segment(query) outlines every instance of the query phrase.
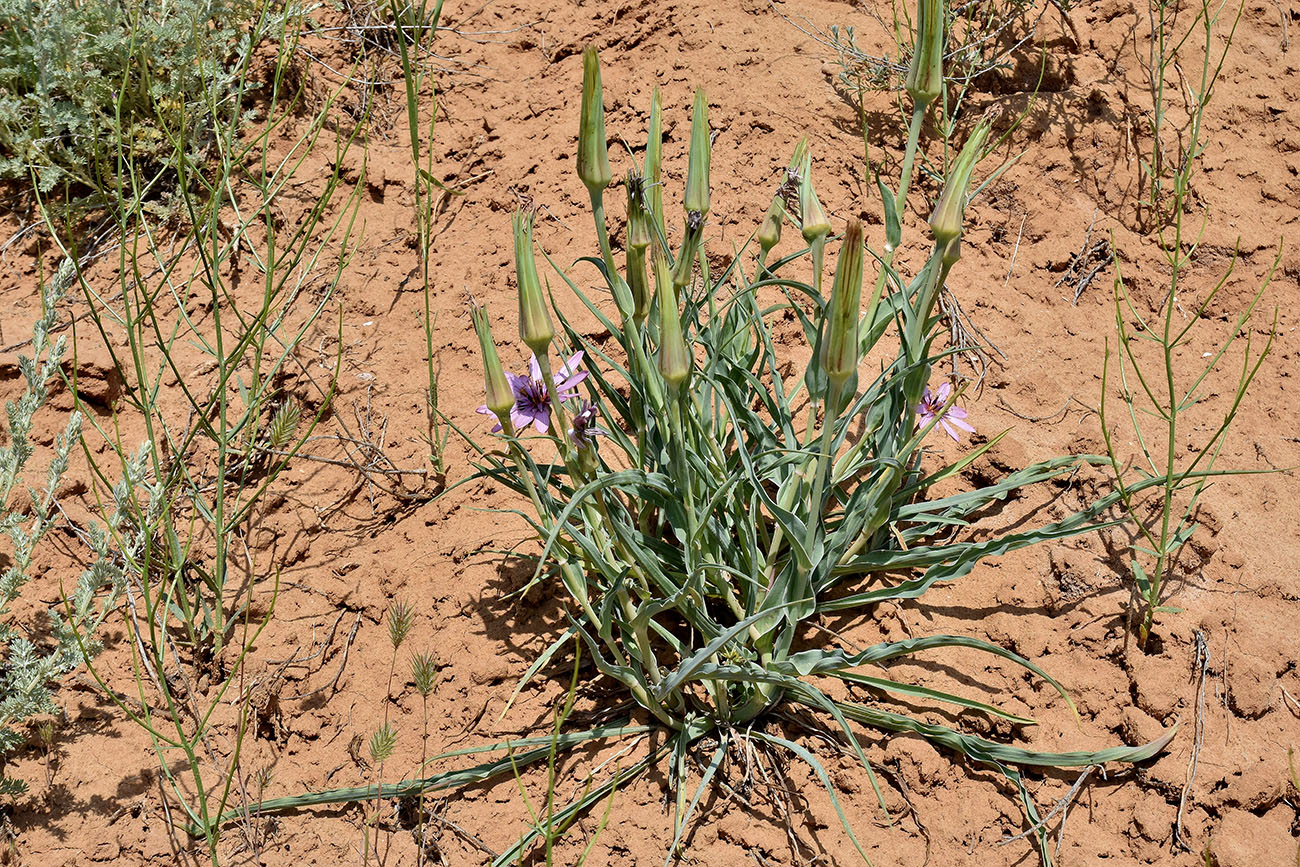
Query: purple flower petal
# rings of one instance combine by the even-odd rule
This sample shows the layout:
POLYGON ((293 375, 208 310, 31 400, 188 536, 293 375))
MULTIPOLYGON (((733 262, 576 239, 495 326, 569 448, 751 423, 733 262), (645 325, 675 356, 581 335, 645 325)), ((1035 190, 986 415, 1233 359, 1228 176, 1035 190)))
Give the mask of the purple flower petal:
POLYGON ((961 441, 956 428, 971 433, 975 433, 975 429, 963 419, 968 418, 965 410, 955 406, 944 408, 952 393, 952 385, 945 381, 939 385, 933 393, 928 387, 925 388, 920 402, 916 408, 919 426, 923 427, 931 425, 937 417, 939 426, 956 441, 961 441))

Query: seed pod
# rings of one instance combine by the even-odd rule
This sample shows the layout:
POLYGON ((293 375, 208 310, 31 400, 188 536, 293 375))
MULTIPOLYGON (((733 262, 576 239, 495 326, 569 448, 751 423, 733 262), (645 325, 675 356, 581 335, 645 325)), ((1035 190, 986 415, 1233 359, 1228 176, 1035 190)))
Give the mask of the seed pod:
POLYGON ((945 8, 944 0, 918 0, 912 60, 905 81, 905 88, 917 106, 925 107, 942 93, 943 83, 943 52, 944 48, 945 8))
POLYGON ((471 315, 473 326, 479 341, 483 361, 487 407, 497 418, 507 433, 512 431, 510 412, 515 403, 515 397, 504 372, 491 332, 490 321, 486 308, 471 300, 471 315))
POLYGON ((671 391, 677 392, 688 379, 691 371, 691 355, 684 341, 680 316, 677 306, 676 293, 667 262, 662 250, 655 249, 654 262, 659 302, 659 349, 658 364, 660 373, 671 391))
POLYGON ((513 217, 514 247, 516 266, 516 277, 519 305, 519 329, 520 337, 538 357, 545 357, 554 333, 537 272, 532 239, 533 215, 529 212, 517 211, 513 217))
POLYGON ((604 120, 603 96, 598 56, 594 46, 588 46, 583 53, 583 86, 577 161, 577 174, 594 197, 612 182, 612 174, 609 162, 604 120))
POLYGON ((784 204, 780 196, 775 196, 772 201, 757 232, 757 238, 764 258, 780 240, 781 232, 785 213, 784 204))
POLYGON ((703 89, 697 89, 694 102, 690 148, 684 205, 688 214, 695 213, 706 215, 709 211, 710 133, 707 116, 707 105, 703 89))
POLYGON ((810 245, 816 240, 825 237, 831 230, 831 225, 814 190, 811 177, 811 156, 805 154, 800 173, 799 203, 803 237, 810 245))
POLYGON ((980 158, 990 130, 989 122, 985 120, 980 122, 949 169, 941 195, 929 220, 929 224, 937 246, 941 248, 943 262, 950 267, 960 256, 960 241, 973 169, 980 158))
POLYGON ((826 331, 821 350, 821 363, 834 391, 856 372, 859 360, 859 348, 858 331, 864 260, 863 235, 861 223, 856 219, 848 222, 837 264, 830 301, 826 331))

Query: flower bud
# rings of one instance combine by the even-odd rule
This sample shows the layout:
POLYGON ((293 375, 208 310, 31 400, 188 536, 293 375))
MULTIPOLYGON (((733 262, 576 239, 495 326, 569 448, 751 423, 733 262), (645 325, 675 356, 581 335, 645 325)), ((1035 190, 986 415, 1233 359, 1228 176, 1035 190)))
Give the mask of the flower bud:
POLYGON ((864 254, 862 223, 855 219, 848 223, 838 259, 827 316, 827 325, 821 349, 821 364, 834 390, 856 372, 859 360, 859 326, 864 254))
POLYGON ((519 303, 519 332, 521 338, 538 357, 546 357, 554 332, 537 272, 532 239, 533 217, 531 212, 517 211, 513 217, 514 248, 516 264, 516 278, 519 303))
POLYGON ((612 182, 612 174, 609 162, 604 120, 603 97, 598 56, 594 46, 588 46, 583 53, 583 86, 577 162, 577 173, 593 196, 605 189, 612 182))
POLYGON ((675 286, 679 288, 686 286, 690 283, 694 273, 695 262, 699 254, 704 223, 704 215, 699 211, 687 213, 686 228, 682 245, 678 253, 674 268, 672 272, 672 280, 675 286))
POLYGON ((757 237, 764 259, 780 239, 785 210, 783 201, 780 196, 775 196, 772 201, 757 232, 757 237))
POLYGON ((653 93, 649 122, 644 171, 644 187, 648 191, 647 202, 648 209, 653 216, 660 232, 665 230, 662 188, 662 113, 661 100, 658 87, 653 93))
POLYGON ((659 349, 658 364, 660 373, 670 389, 675 392, 687 381, 691 371, 691 355, 684 341, 680 316, 677 306, 676 294, 666 258, 661 250, 655 248, 654 261, 659 302, 659 349))
POLYGON ((929 222, 936 245, 940 248, 943 262, 950 266, 960 257, 960 238, 963 230, 964 216, 974 166, 982 156, 982 151, 990 130, 988 120, 980 122, 949 169, 941 195, 931 216, 929 222))
POLYGON ((651 243, 653 236, 652 222, 653 218, 648 209, 649 204, 646 193, 647 181, 634 171, 629 171, 626 182, 627 200, 627 243, 630 248, 635 248, 643 252, 651 243))
POLYGON ((809 150, 808 139, 805 134, 797 143, 787 168, 788 173, 798 173, 802 168, 805 156, 807 156, 809 150))
POLYGON ((646 271, 645 250, 630 245, 626 251, 627 282, 632 298, 632 315, 639 327, 643 325, 648 315, 651 299, 651 294, 646 271))
POLYGON ((697 213, 707 215, 709 208, 710 133, 707 116, 707 105, 703 89, 697 89, 694 104, 689 158, 684 205, 688 214, 697 213))
POLYGON ((805 153, 800 173, 799 203, 803 238, 810 244, 830 233, 831 225, 814 190, 811 177, 811 156, 805 153))
POLYGON ((942 93, 943 83, 943 61, 945 18, 945 0, 918 0, 912 60, 905 81, 905 88, 916 106, 926 106, 942 93))
POLYGON ((497 418, 504 430, 508 433, 512 430, 510 413, 515 403, 515 397, 501 364, 491 332, 490 321, 486 308, 471 300, 471 315, 473 326, 479 341, 483 361, 486 395, 486 406, 497 418))

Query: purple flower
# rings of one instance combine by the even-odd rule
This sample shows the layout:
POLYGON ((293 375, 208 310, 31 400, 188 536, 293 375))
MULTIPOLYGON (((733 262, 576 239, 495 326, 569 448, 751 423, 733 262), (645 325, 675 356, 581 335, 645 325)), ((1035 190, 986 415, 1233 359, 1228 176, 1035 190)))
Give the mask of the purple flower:
POLYGON ((948 382, 943 382, 933 395, 927 386, 916 410, 920 426, 927 426, 938 414, 939 424, 955 441, 961 441, 955 427, 974 434, 975 429, 966 422, 967 412, 954 405, 944 411, 944 406, 948 401, 952 388, 948 382))
POLYGON ((568 432, 569 439, 575 448, 580 450, 594 445, 594 436, 609 436, 608 431, 596 425, 597 413, 597 407, 589 401, 584 400, 579 411, 574 415, 571 426, 568 432))
MULTIPOLYGON (((536 357, 532 356, 530 360, 530 378, 508 373, 507 378, 514 393, 515 403, 510 412, 512 422, 516 429, 522 429, 531 424, 538 433, 546 433, 550 427, 551 397, 547 384, 543 380, 541 369, 536 357)), ((560 400, 572 399, 578 395, 576 388, 588 375, 586 371, 577 371, 584 353, 580 351, 571 356, 556 372, 555 387, 560 400)), ((478 413, 488 415, 493 413, 484 405, 477 409, 478 413)), ((503 428, 498 423, 492 430, 496 433, 503 428)))

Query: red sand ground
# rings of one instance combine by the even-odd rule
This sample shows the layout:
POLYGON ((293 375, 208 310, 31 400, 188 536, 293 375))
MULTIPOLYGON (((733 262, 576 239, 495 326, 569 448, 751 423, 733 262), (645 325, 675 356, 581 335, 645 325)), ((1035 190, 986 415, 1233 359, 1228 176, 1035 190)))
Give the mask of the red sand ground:
MULTIPOLYGON (((1183 728, 1164 755, 1142 766, 1091 773, 1068 817, 1060 864, 1203 864, 1207 846, 1219 867, 1294 863, 1297 804, 1287 782, 1287 747, 1300 746, 1296 626, 1300 541, 1289 473, 1225 479, 1210 489, 1174 614, 1163 617, 1151 653, 1140 651, 1126 630, 1122 559, 1095 538, 1008 555, 916 604, 882 605, 864 619, 828 624, 856 643, 946 631, 992 639, 1040 662, 1069 687, 1082 715, 1078 726, 1050 691, 1011 670, 956 651, 895 667, 918 683, 995 698, 1043 723, 1016 734, 1033 748, 1080 749, 1150 739, 1178 719, 1183 728), (1174 851, 1170 838, 1195 739, 1198 631, 1208 642, 1202 748, 1183 823, 1193 851, 1174 851)), ((595 249, 583 188, 573 172, 582 46, 601 48, 610 134, 640 143, 653 86, 665 94, 669 202, 681 187, 691 88, 707 87, 714 130, 712 250, 722 251, 757 224, 796 139, 809 134, 821 197, 836 224, 861 215, 874 245, 882 243, 878 198, 863 181, 857 114, 831 87, 831 53, 782 16, 818 25, 858 24, 864 49, 879 48, 874 24, 855 3, 680 2, 448 3, 438 49, 461 62, 443 77, 436 150, 439 175, 466 188, 439 217, 432 262, 443 407, 461 426, 485 434, 477 353, 463 303, 467 291, 490 304, 500 340, 513 333, 509 216, 521 197, 545 207, 537 239, 563 263, 595 249)), ((442 667, 430 705, 429 751, 543 731, 562 677, 530 687, 503 721, 497 719, 519 675, 562 627, 562 603, 550 592, 506 600, 527 576, 494 553, 525 539, 523 522, 480 509, 517 505, 493 486, 476 482, 434 500, 371 496, 350 471, 304 460, 291 468, 255 538, 262 577, 283 564, 276 614, 249 664, 258 724, 243 761, 245 775, 272 768, 267 797, 374 781, 355 746, 382 722, 389 658, 383 615, 391 599, 411 601, 418 615, 390 694, 400 745, 384 776, 410 775, 419 759, 421 703, 403 672, 408 651, 432 650, 442 667)), ((1049 67, 1036 101, 1037 45, 966 111, 971 120, 987 107, 1030 114, 1001 155, 1025 154, 972 208, 963 258, 949 283, 974 322, 1005 355, 967 407, 983 435, 1014 429, 975 473, 987 477, 1053 454, 1101 450, 1097 406, 1103 348, 1114 328, 1108 267, 1073 306, 1070 286, 1056 284, 1096 214, 1093 240, 1109 233, 1138 304, 1154 305, 1165 277, 1155 240, 1134 228, 1138 150, 1150 102, 1141 77, 1146 10, 1123 0, 1090 0, 1062 17, 1051 8, 1038 29, 1049 67)), ((1194 202, 1209 213, 1198 264, 1188 277, 1184 311, 1218 278, 1239 245, 1238 267, 1204 327, 1208 350, 1287 244, 1254 334, 1257 347, 1277 306, 1277 342, 1239 416, 1222 464, 1257 470, 1300 464, 1294 389, 1300 185, 1300 78, 1287 36, 1300 22, 1296 4, 1248 1, 1207 122, 1208 140, 1194 202)), ((186 840, 169 835, 156 762, 147 740, 82 673, 58 693, 67 710, 49 757, 33 747, 14 768, 34 785, 12 808, 12 858, 29 865, 183 863, 186 840)), ((350 419, 358 407, 387 422, 389 455, 399 467, 424 467, 422 296, 407 279, 416 265, 402 95, 383 88, 366 154, 365 239, 340 287, 345 349, 338 414, 350 419)), ((833 769, 854 826, 876 865, 1036 863, 1025 829, 1013 792, 1000 778, 913 739, 863 733, 869 756, 883 772, 894 824, 886 827, 860 767, 824 741, 805 740, 833 769)), ((795 831, 808 848, 792 849, 779 813, 756 788, 748 806, 724 790, 706 799, 681 861, 709 865, 857 863, 821 787, 805 767, 790 765, 795 831)), ((228 829, 222 863, 351 865, 360 861, 361 809, 318 808, 228 829)), ((662 861, 672 834, 659 773, 622 790, 587 863, 635 866, 662 861)), ((437 814, 499 852, 523 832, 527 815, 515 781, 449 794, 437 814)), ((35 316, 35 248, 10 249, 0 285, 0 324, 11 343, 35 316)), ((989 526, 1076 508, 1102 478, 1091 473, 1070 487, 1011 503, 989 526)), ((487 856, 446 824, 434 829, 429 863, 476 864, 487 856)), ((873 148, 898 149, 890 95, 868 99, 873 148)), ((101 664, 115 688, 130 692, 125 632, 116 622, 101 664)), ((387 820, 380 834, 389 865, 416 863, 410 828, 387 820)), ((103 400, 113 399, 102 347, 82 347, 82 381, 103 400)), ((1044 812, 1070 789, 1075 773, 1030 773, 1030 787, 1044 812)), ((48 605, 77 566, 50 558, 34 592, 48 605)), ((556 863, 575 863, 599 816, 586 816, 559 847, 556 863)), ((1232 375, 1215 384, 1198 430, 1219 419, 1232 375)), ((909 217, 915 239, 935 189, 921 181, 909 217)), ((561 793, 578 791, 591 755, 565 766, 561 793)), ((8 397, 18 389, 12 353, 0 359, 0 386, 8 397)), ((72 403, 62 392, 43 416, 52 432, 72 403)), ((451 480, 467 473, 467 454, 457 445, 447 455, 451 480)), ((989 723, 967 714, 960 726, 988 732, 989 723)), ((543 780, 524 778, 535 804, 543 780)), ((322 93, 331 75, 313 64, 322 93)))

